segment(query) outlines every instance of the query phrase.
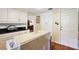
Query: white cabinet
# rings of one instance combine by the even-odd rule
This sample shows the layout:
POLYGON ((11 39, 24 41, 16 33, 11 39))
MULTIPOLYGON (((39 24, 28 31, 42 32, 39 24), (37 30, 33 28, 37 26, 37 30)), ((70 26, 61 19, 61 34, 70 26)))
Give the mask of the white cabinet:
POLYGON ((0 22, 6 22, 7 20, 7 8, 0 8, 0 22))
POLYGON ((28 22, 27 21, 27 13, 25 12, 19 11, 19 22, 24 23, 28 22))
POLYGON ((18 12, 19 14, 18 10, 14 9, 8 9, 8 22, 14 23, 18 23, 19 21, 19 15, 18 12))
POLYGON ((8 21, 12 23, 26 23, 27 19, 27 13, 16 9, 8 9, 8 21))
POLYGON ((23 11, 17 10, 19 9, 6 8, 0 8, 0 23, 27 23, 27 13, 23 11))

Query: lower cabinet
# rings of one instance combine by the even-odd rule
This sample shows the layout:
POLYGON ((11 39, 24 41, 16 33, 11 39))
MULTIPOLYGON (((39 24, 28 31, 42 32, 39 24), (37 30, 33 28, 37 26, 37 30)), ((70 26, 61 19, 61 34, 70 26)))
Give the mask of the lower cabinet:
POLYGON ((21 50, 49 50, 49 47, 48 42, 49 44, 48 38, 44 37, 46 36, 43 36, 39 37, 33 40, 32 41, 22 45, 21 48, 21 50))

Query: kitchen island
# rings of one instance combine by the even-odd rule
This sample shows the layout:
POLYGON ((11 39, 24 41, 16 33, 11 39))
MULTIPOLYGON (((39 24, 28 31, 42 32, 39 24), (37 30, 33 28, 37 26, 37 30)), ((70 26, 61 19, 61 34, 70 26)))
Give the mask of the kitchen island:
POLYGON ((7 34, 3 36, 0 36, 0 49, 2 50, 6 50, 6 41, 9 40, 13 39, 14 40, 18 43, 20 44, 20 49, 23 50, 49 50, 50 48, 50 32, 44 31, 33 32, 29 33, 25 31, 26 32, 20 33, 20 32, 16 35, 17 34, 10 35, 12 34, 8 35, 7 34))

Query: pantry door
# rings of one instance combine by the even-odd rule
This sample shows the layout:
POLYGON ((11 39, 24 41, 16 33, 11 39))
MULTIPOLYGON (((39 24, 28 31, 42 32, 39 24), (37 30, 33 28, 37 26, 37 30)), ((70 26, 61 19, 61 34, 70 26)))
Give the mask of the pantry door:
POLYGON ((60 28, 61 34, 61 44, 66 45, 64 46, 68 46, 74 48, 78 48, 78 9, 77 8, 75 9, 76 8, 63 9, 65 8, 61 9, 61 30, 60 28))

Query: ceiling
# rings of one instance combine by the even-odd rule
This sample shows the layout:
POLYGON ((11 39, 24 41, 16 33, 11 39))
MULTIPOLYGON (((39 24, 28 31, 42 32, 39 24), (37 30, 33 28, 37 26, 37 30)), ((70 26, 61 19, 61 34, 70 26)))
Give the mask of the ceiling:
POLYGON ((48 8, 20 8, 18 9, 29 13, 38 14, 48 11, 48 8))

